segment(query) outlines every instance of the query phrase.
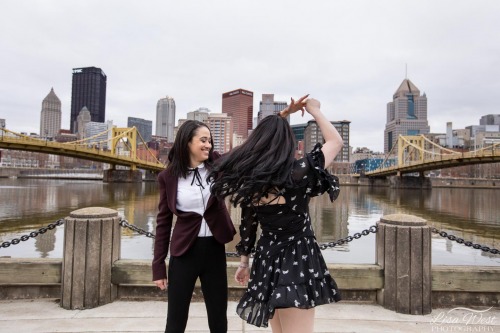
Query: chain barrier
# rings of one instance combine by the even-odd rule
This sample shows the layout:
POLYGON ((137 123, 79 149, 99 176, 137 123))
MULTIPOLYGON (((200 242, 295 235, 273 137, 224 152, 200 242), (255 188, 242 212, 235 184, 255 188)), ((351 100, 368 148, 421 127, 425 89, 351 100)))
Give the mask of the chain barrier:
POLYGON ((462 244, 468 247, 471 247, 475 249, 479 249, 483 251, 484 252, 489 252, 493 254, 499 254, 500 250, 481 245, 470 241, 466 241, 463 239, 453 235, 449 234, 444 231, 439 231, 439 230, 435 228, 431 228, 431 232, 434 233, 439 234, 441 237, 446 238, 452 241, 456 241, 457 243, 462 244))
POLYGON ((339 240, 331 242, 319 244, 320 249, 323 250, 348 243, 354 240, 354 239, 358 239, 362 237, 362 236, 366 236, 370 234, 371 233, 376 233, 378 230, 378 226, 374 225, 358 233, 356 233, 351 236, 348 236, 339 240))
MULTIPOLYGON (((367 236, 371 233, 377 233, 378 227, 374 225, 364 230, 359 233, 355 233, 354 235, 343 238, 336 241, 325 243, 319 244, 320 249, 323 250, 347 243, 360 238, 363 236, 367 236)), ((130 229, 138 233, 154 239, 155 235, 152 233, 146 231, 128 223, 129 222, 125 220, 121 220, 120 226, 130 229)), ((226 257, 239 257, 240 255, 235 252, 226 252, 226 257)))
POLYGON ((137 227, 134 225, 129 224, 127 220, 126 219, 122 219, 119 223, 121 227, 126 228, 127 228, 147 237, 155 239, 155 235, 153 233, 149 232, 137 227))
POLYGON ((34 238, 41 234, 43 234, 49 230, 51 230, 63 224, 64 224, 64 219, 60 219, 55 222, 50 224, 45 227, 40 228, 38 231, 34 231, 26 235, 22 235, 21 237, 12 239, 10 242, 5 242, 1 243, 0 248, 6 248, 12 245, 16 245, 20 243, 22 241, 26 241, 30 239, 30 238, 34 238))
MULTIPOLYGON (((468 241, 435 228, 431 228, 431 232, 439 235, 444 238, 451 240, 463 245, 494 254, 500 254, 500 250, 468 241)), ((12 239, 10 242, 2 242, 0 245, 0 249, 9 247, 12 245, 16 245, 23 241, 26 241, 37 236, 64 224, 64 219, 59 219, 57 221, 39 229, 38 231, 34 231, 26 235, 22 235, 21 237, 12 239)), ((362 237, 378 231, 378 227, 374 225, 362 231, 353 235, 335 241, 319 244, 320 249, 323 250, 345 244, 362 237)), ((155 235, 152 233, 144 230, 128 223, 127 219, 122 219, 119 223, 120 227, 127 228, 144 236, 155 239, 155 235)), ((239 257, 239 254, 235 252, 227 252, 225 257, 239 257)))

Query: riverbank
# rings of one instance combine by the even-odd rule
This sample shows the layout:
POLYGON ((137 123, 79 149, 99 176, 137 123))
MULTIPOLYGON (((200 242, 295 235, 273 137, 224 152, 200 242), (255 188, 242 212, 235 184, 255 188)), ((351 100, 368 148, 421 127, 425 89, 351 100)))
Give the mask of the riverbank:
POLYGON ((44 169, 22 168, 0 168, 0 178, 25 178, 48 179, 64 179, 87 180, 103 180, 103 170, 87 169, 44 169))
MULTIPOLYGON (((63 180, 89 180, 104 181, 104 171, 96 169, 43 169, 21 168, 0 168, 0 178, 29 179, 40 179, 63 180)), ((156 174, 149 172, 142 172, 142 181, 145 182, 156 181, 156 174)))
MULTIPOLYGON (((437 177, 426 177, 426 180, 428 180, 433 188, 466 188, 489 189, 496 189, 500 188, 500 179, 470 178, 465 178, 449 177, 445 178, 437 177)), ((373 179, 366 177, 360 177, 349 175, 338 175, 339 180, 341 185, 354 186, 364 186, 387 187, 391 187, 391 184, 395 183, 396 176, 392 176, 387 178, 373 179)))
MULTIPOLYGON (((77 180, 92 180, 103 181, 103 170, 81 169, 42 169, 20 168, 0 168, 0 178, 46 179, 77 180)), ((426 177, 433 188, 464 188, 493 189, 500 188, 500 179, 470 178, 446 177, 448 178, 434 177, 426 177)), ((362 177, 350 175, 338 175, 339 180, 341 185, 350 186, 364 186, 391 187, 394 181, 395 176, 382 179, 371 179, 366 177, 362 177)), ((156 181, 154 176, 143 177, 143 181, 156 181)))

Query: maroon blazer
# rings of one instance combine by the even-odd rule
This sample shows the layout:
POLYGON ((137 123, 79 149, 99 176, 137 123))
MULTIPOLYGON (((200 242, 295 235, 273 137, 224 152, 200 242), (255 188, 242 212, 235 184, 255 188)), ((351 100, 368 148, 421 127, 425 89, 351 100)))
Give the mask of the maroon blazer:
POLYGON ((198 235, 201 226, 202 218, 204 217, 215 239, 222 244, 230 242, 236 233, 236 231, 227 210, 224 200, 210 196, 205 212, 203 216, 194 212, 189 212, 177 211, 176 206, 178 178, 170 174, 168 169, 161 172, 158 177, 160 195, 159 208, 154 246, 154 256, 152 264, 153 277, 153 281, 166 278, 166 267, 165 260, 167 256, 170 242, 170 248, 171 256, 179 256, 183 254, 192 246, 198 235), (177 215, 177 220, 170 240, 172 225, 173 215, 177 215))

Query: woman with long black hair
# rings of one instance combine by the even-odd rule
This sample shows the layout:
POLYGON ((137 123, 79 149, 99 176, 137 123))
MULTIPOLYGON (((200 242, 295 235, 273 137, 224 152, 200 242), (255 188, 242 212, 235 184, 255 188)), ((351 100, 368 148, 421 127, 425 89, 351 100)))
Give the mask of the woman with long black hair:
POLYGON ((168 287, 168 307, 166 333, 183 333, 187 324, 189 308, 196 280, 200 278, 202 290, 207 310, 209 328, 211 333, 227 333, 227 315, 228 293, 225 248, 224 244, 230 242, 236 232, 223 200, 210 194, 210 185, 206 176, 213 163, 220 155, 213 151, 211 132, 205 123, 188 119, 179 129, 173 146, 168 156, 168 167, 158 175, 160 197, 154 248, 154 256, 152 265, 153 279, 157 287, 163 290, 168 287), (165 260, 170 246, 170 257, 167 277, 165 260), (172 232, 173 215, 178 217, 172 232))
POLYGON ((228 196, 233 204, 242 206, 240 232, 241 240, 237 247, 241 260, 234 279, 241 284, 248 283, 248 288, 237 306, 237 313, 248 323, 261 327, 267 327, 270 321, 273 333, 304 333, 313 332, 314 320, 314 306, 339 301, 340 297, 336 283, 329 273, 314 235, 309 214, 308 204, 311 197, 328 192, 332 202, 339 194, 338 178, 329 174, 325 169, 340 151, 343 141, 335 128, 320 111, 320 102, 306 95, 295 102, 292 98, 291 105, 278 115, 265 117, 253 131, 246 141, 216 163, 208 179, 214 179, 212 194, 222 198, 228 196), (324 145, 318 144, 303 158, 296 160, 294 134, 286 119, 287 115, 298 111, 307 112, 315 118, 324 139, 324 145), (262 230, 261 236, 255 246, 257 227, 259 223, 262 230), (255 253, 251 269, 249 271, 249 256, 255 248, 255 253))

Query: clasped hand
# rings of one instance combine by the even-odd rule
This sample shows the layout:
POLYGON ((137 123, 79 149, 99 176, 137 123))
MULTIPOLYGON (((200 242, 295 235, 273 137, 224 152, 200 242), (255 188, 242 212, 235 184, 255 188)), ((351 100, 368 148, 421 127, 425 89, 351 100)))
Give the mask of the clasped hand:
POLYGON ((317 100, 312 98, 308 98, 309 94, 307 94, 300 98, 296 101, 292 98, 291 97, 291 102, 289 106, 283 110, 280 114, 282 117, 286 117, 290 114, 292 114, 298 111, 302 111, 302 116, 304 116, 306 110, 310 113, 314 110, 317 109, 319 110, 320 106, 320 102, 317 100))

